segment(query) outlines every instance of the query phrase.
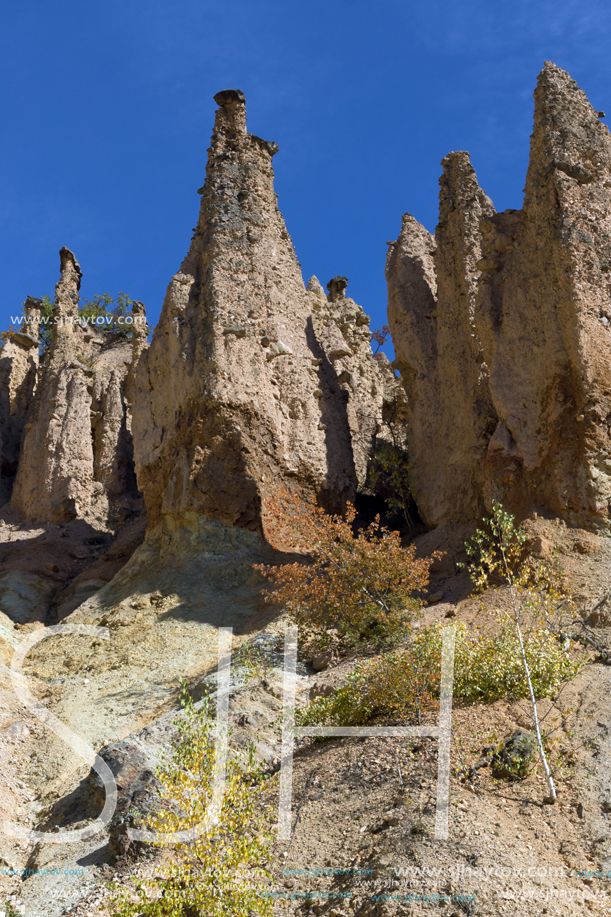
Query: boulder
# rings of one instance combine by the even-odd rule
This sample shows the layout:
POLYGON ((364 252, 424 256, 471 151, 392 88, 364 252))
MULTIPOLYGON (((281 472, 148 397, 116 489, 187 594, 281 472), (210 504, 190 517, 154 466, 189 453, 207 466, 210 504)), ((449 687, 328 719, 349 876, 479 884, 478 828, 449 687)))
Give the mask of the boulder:
POLYGON ((493 776, 508 779, 514 779, 526 776, 538 754, 536 736, 532 733, 522 730, 517 730, 505 741, 497 752, 492 756, 491 763, 493 776))

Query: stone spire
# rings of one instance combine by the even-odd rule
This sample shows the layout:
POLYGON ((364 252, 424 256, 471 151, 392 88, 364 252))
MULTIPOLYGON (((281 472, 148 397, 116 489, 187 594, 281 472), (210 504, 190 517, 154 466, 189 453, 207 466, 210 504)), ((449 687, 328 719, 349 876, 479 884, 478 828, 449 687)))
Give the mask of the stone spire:
POLYGON ((78 313, 79 295, 82 273, 80 266, 73 253, 65 246, 60 251, 60 279, 56 285, 55 290, 56 299, 58 304, 58 314, 75 317, 78 313))
POLYGON ((146 318, 146 310, 144 304, 135 300, 132 304, 132 366, 136 366, 142 352, 146 346, 149 329, 146 318))
POLYGON ((93 499, 93 449, 90 420, 92 371, 81 365, 77 357, 76 324, 78 310, 81 269, 73 253, 64 246, 60 251, 60 279, 56 285, 56 305, 54 310, 51 342, 43 364, 36 395, 28 417, 11 504, 33 521, 66 521, 81 514, 93 499))
POLYGON ((11 504, 32 521, 66 522, 79 516, 98 523, 108 511, 108 493, 116 498, 124 495, 130 479, 131 443, 126 426, 123 383, 130 361, 130 346, 127 342, 105 347, 102 336, 90 327, 84 329, 77 324, 81 270, 75 256, 66 247, 60 250, 60 279, 56 286, 56 301, 51 342, 41 366, 36 392, 27 416, 11 504))
POLYGON ((42 309, 42 300, 28 295, 24 304, 25 316, 26 320, 22 326, 25 333, 37 344, 40 337, 40 321, 42 309))
POLYGON ((132 428, 133 404, 135 396, 135 381, 140 358, 147 346, 147 341, 149 330, 146 318, 146 310, 144 304, 138 301, 132 301, 131 349, 131 362, 126 376, 124 389, 127 412, 126 425, 131 436, 132 428))
POLYGON ((482 508, 497 500, 522 517, 537 509, 561 515, 572 524, 609 529, 611 499, 611 441, 607 419, 611 414, 611 289, 607 280, 611 264, 611 229, 607 216, 611 208, 611 135, 575 81, 553 63, 546 62, 535 90, 535 115, 523 210, 497 213, 478 186, 465 153, 451 154, 445 159, 435 256, 422 228, 408 218, 399 241, 391 246, 388 263, 389 311, 397 357, 410 402, 410 444, 417 501, 427 522, 455 519, 476 520, 482 508), (436 309, 432 304, 434 281, 426 281, 425 260, 435 257, 436 309), (419 246, 427 256, 418 258, 419 246))
POLYGON ((410 454, 413 461, 413 487, 420 514, 431 525, 448 518, 470 521, 480 517, 483 510, 482 467, 495 417, 489 393, 487 373, 474 320, 481 247, 479 224, 483 217, 494 212, 493 205, 479 186, 467 152, 452 152, 442 160, 443 171, 440 181, 440 217, 434 238, 407 213, 399 240, 390 245, 387 261, 389 317, 396 354, 396 365, 401 371, 409 402, 410 454))
POLYGON ((607 219, 611 203, 611 135, 584 93, 565 71, 546 61, 535 91, 535 114, 523 211, 506 211, 482 227, 489 266, 482 283, 479 321, 491 374, 490 385, 500 421, 490 445, 485 470, 487 500, 499 498, 522 513, 538 507, 560 514, 575 524, 609 527, 611 477, 608 462, 611 446, 606 418, 611 414, 611 290, 607 279, 611 263, 611 228, 607 219))
POLYGON ((263 530, 270 500, 278 486, 320 496, 327 505, 339 510, 356 492, 357 476, 346 398, 314 330, 312 312, 319 299, 304 289, 300 267, 275 198, 272 161, 278 146, 246 132, 244 95, 238 90, 226 90, 214 96, 218 105, 202 196, 200 214, 189 252, 169 286, 159 322, 150 345, 140 359, 134 391, 133 429, 138 483, 146 502, 150 526, 163 524, 175 530, 208 525, 211 520, 257 531, 263 530))

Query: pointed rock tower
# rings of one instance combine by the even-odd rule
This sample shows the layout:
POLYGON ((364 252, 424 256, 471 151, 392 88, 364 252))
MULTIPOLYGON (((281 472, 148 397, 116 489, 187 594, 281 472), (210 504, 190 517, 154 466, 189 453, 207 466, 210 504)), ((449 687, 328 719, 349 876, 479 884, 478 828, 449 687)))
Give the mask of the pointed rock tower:
POLYGON ((91 503, 93 492, 93 453, 89 417, 91 400, 88 387, 92 371, 79 364, 76 352, 75 329, 82 272, 74 254, 65 247, 60 250, 61 277, 56 286, 56 305, 53 317, 53 336, 44 364, 41 381, 26 425, 18 471, 12 498, 12 505, 33 521, 65 521, 76 516, 80 503, 91 503))
POLYGON ((57 284, 51 343, 40 367, 36 392, 24 426, 19 461, 11 503, 29 519, 38 522, 67 522, 78 517, 94 522, 106 521, 110 499, 129 502, 137 493, 133 468, 131 437, 127 428, 127 410, 123 393, 123 383, 131 362, 131 344, 123 338, 97 330, 95 324, 80 325, 78 316, 81 269, 73 253, 64 247, 60 252, 61 277, 57 284))
POLYGON ((413 458, 417 503, 429 523, 452 519, 472 522, 496 499, 522 517, 536 510, 558 514, 572 524, 609 529, 611 512, 611 283, 611 134, 569 74, 548 61, 540 75, 535 95, 535 117, 523 210, 496 213, 466 167, 466 154, 449 154, 442 181, 441 212, 435 243, 411 217, 404 218, 404 230, 388 257, 389 314, 398 361, 410 401, 410 451, 413 458))
MULTIPOLYGON (((279 486, 320 497, 329 508, 339 509, 355 494, 357 483, 356 456, 371 432, 364 423, 356 429, 347 406, 357 389, 365 391, 367 382, 337 364, 339 353, 330 353, 316 335, 320 330, 316 311, 327 307, 326 297, 314 289, 306 292, 295 252, 277 204, 271 163, 278 146, 246 132, 245 97, 236 89, 216 94, 217 110, 199 216, 189 252, 169 286, 159 322, 148 350, 143 352, 134 381, 133 431, 138 484, 145 498, 150 528, 163 524, 167 533, 209 525, 208 520, 257 532, 264 528, 268 503, 279 486)), ((350 317, 360 339, 368 320, 355 304, 350 317)), ((353 353, 336 327, 344 356, 353 353)), ((375 410, 369 385, 369 413, 375 410)))
POLYGON ((475 309, 481 252, 480 221, 495 211, 491 202, 479 186, 467 152, 452 152, 442 160, 443 172, 440 182, 440 220, 434 237, 409 214, 404 215, 402 231, 397 242, 389 246, 387 265, 390 322, 397 357, 395 364, 400 370, 408 397, 408 436, 414 491, 420 513, 427 523, 436 524, 446 519, 471 520, 483 513, 483 462, 495 419, 481 345, 475 325, 475 309))
POLYGON ((486 502, 495 498, 523 512, 539 507, 560 514, 573 523, 609 527, 611 492, 611 324, 611 135, 569 73, 548 62, 541 72, 535 94, 535 115, 523 210, 503 212, 482 224, 484 260, 477 320, 490 373, 491 391, 499 421, 489 446, 484 470, 486 502))

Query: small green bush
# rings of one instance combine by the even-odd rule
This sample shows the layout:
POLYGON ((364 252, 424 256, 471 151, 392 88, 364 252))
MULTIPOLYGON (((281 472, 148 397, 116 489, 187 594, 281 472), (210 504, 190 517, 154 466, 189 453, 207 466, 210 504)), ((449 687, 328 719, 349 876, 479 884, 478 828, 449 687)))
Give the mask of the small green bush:
MULTIPOLYGON (((125 337, 130 337, 132 325, 118 320, 126 315, 133 302, 124 292, 119 292, 115 300, 110 294, 97 294, 90 300, 86 300, 80 305, 78 313, 78 321, 82 324, 87 324, 98 318, 105 318, 104 324, 96 325, 96 328, 114 332, 125 337)), ((43 354, 48 350, 54 329, 53 314, 57 299, 44 295, 41 301, 41 312, 39 330, 40 350, 43 354)), ((11 328, 6 332, 1 332, 4 341, 19 328, 11 328)), ((21 311, 26 314, 25 303, 21 311)))
POLYGON ((109 294, 96 294, 92 300, 85 300, 79 309, 79 321, 89 323, 98 318, 105 318, 105 325, 95 325, 99 328, 116 333, 126 337, 131 335, 131 325, 119 320, 125 316, 132 304, 132 300, 124 293, 120 292, 114 300, 109 294))
MULTIPOLYGON (((347 677, 345 685, 330 697, 317 697, 301 714, 301 725, 362 725, 376 718, 421 717, 422 712, 432 707, 439 690, 441 663, 442 625, 435 624, 426 628, 414 638, 409 646, 400 648, 380 658, 361 664, 347 677)), ((477 701, 490 703, 504 697, 525 698, 529 692, 517 636, 509 623, 494 635, 471 635, 463 622, 455 624, 456 632, 454 679, 454 697, 470 702, 477 701)), ((548 629, 540 627, 530 632, 526 644, 526 654, 536 695, 549 696, 561 683, 575 677, 582 665, 581 660, 563 646, 548 629)))
POLYGON ((10 902, 6 902, 3 908, 0 912, 4 914, 4 917, 21 917, 20 913, 16 910, 10 902))
MULTIPOLYGON (((272 900, 264 895, 270 878, 266 868, 271 842, 267 822, 268 811, 262 800, 263 774, 254 762, 251 748, 248 761, 244 763, 231 753, 227 759, 224 784, 225 789, 219 823, 209 826, 194 839, 174 842, 172 860, 148 879, 133 878, 133 888, 129 891, 117 889, 109 902, 112 917, 186 917, 272 917, 272 900)), ((147 829, 162 833, 188 830, 197 826, 205 819, 213 792, 217 748, 216 729, 209 702, 196 706, 183 685, 182 703, 185 716, 174 721, 179 733, 172 743, 171 755, 156 772, 162 786, 160 808, 144 825, 147 829)))

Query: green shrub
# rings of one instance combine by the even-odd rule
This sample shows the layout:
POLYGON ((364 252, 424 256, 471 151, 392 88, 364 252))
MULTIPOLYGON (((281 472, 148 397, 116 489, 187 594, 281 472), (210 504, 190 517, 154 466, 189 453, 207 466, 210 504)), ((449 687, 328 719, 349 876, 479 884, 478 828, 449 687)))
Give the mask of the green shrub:
MULTIPOLYGON (((230 754, 226 762, 225 790, 219 822, 205 830, 191 842, 181 841, 173 844, 173 859, 149 879, 133 879, 133 891, 118 890, 110 902, 112 917, 188 917, 201 914, 207 917, 271 917, 271 898, 263 896, 269 877, 264 865, 268 857, 270 838, 264 827, 267 812, 262 803, 262 776, 254 766, 251 748, 249 761, 245 764, 230 754)), ((179 734, 172 744, 171 757, 158 769, 157 775, 162 785, 162 805, 156 814, 148 818, 144 827, 157 833, 183 831, 199 825, 205 818, 212 795, 216 756, 215 723, 207 703, 196 707, 184 688, 182 702, 185 716, 174 721, 179 734)))
MULTIPOLYGON (((126 315, 133 302, 124 292, 119 292, 115 300, 110 294, 96 294, 92 300, 86 300, 79 306, 78 321, 82 324, 87 324, 98 318, 104 318, 104 324, 94 326, 100 329, 109 330, 126 337, 130 337, 132 325, 118 320, 126 315)), ((41 318, 39 328, 40 352, 44 353, 48 350, 51 340, 54 326, 53 319, 53 313, 57 300, 46 295, 41 299, 41 318)), ((18 329, 11 326, 8 331, 2 333, 2 340, 8 339, 18 329)), ((25 303, 21 311, 26 314, 25 303)))
POLYGON ((4 914, 4 917, 21 917, 20 913, 16 910, 10 902, 6 902, 3 908, 0 912, 4 914))
MULTIPOLYGON (((442 625, 434 624, 422 630, 409 645, 358 666, 347 678, 345 684, 333 696, 316 698, 301 715, 302 725, 362 725, 376 718, 420 718, 424 711, 432 708, 439 691, 441 663, 442 625)), ((471 635, 463 622, 456 622, 456 634, 454 679, 454 697, 470 702, 477 701, 489 703, 504 697, 517 699, 527 697, 529 692, 518 639, 514 629, 508 622, 494 635, 471 635)), ((583 663, 558 641, 549 630, 540 626, 529 634, 525 644, 526 654, 535 693, 539 697, 551 695, 562 682, 574 678, 583 663)))
POLYGON ((563 630, 574 616, 574 602, 566 592, 557 549, 551 563, 531 558, 527 549, 527 537, 522 527, 516 524, 515 517, 498 502, 493 500, 491 515, 483 520, 483 526, 465 546, 471 561, 466 565, 473 583, 479 593, 488 590, 496 604, 496 618, 510 629, 518 646, 532 712, 532 720, 541 759, 549 790, 546 802, 552 804, 558 799, 547 756, 537 704, 538 682, 537 673, 530 670, 533 664, 546 670, 553 682, 557 668, 549 641, 553 639, 561 642, 563 630))
POLYGON ((371 455, 368 471, 368 482, 369 488, 373 494, 384 499, 390 511, 395 514, 402 516, 408 525, 412 525, 413 521, 409 511, 411 492, 411 473, 409 457, 407 451, 395 442, 391 442, 384 440, 378 440, 371 455))
POLYGON ((131 325, 118 320, 128 314, 128 309, 132 306, 132 301, 125 293, 120 292, 115 300, 108 294, 96 294, 92 300, 85 300, 79 309, 79 321, 89 323, 98 318, 105 318, 105 324, 95 326, 127 337, 131 335, 131 325))

